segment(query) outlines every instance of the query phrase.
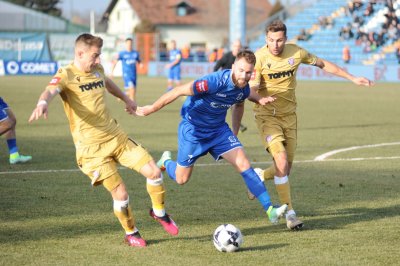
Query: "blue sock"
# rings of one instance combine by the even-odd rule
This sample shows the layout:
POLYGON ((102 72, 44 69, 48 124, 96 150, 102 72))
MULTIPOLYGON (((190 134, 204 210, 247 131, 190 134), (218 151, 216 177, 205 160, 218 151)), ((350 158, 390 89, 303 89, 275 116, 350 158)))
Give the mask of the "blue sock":
POLYGON ((167 171, 169 177, 173 180, 176 181, 176 177, 175 170, 176 172, 177 163, 174 161, 170 160, 166 160, 164 163, 166 169, 166 173, 167 171))
POLYGON ((18 148, 17 146, 16 139, 7 139, 7 143, 9 151, 9 154, 12 154, 18 152, 18 148))
POLYGON ((271 205, 272 205, 271 202, 270 197, 263 182, 260 179, 256 173, 253 168, 249 168, 249 169, 241 173, 242 176, 248 188, 253 195, 255 195, 263 207, 266 212, 271 205))

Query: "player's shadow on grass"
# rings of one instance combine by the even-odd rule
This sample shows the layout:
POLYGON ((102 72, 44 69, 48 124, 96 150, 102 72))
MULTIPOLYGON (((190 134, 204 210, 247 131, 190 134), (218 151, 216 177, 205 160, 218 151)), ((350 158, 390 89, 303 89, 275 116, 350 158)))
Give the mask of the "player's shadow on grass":
POLYGON ((330 216, 325 218, 307 220, 306 216, 305 221, 306 227, 302 230, 327 230, 338 229, 342 228, 347 225, 351 224, 355 224, 361 222, 370 221, 379 222, 379 218, 380 219, 395 217, 400 216, 400 205, 393 206, 373 209, 371 208, 352 208, 340 210, 333 213, 329 213, 317 214, 323 216, 330 216))
MULTIPOLYGON (((185 240, 190 241, 203 242, 208 243, 212 243, 212 236, 208 235, 201 235, 203 236, 183 237, 167 237, 158 239, 150 240, 146 240, 148 244, 149 245, 153 245, 163 243, 161 242, 180 241, 185 240)), ((277 249, 287 246, 289 244, 271 244, 269 245, 255 246, 240 248, 239 252, 262 251, 268 250, 277 249)))

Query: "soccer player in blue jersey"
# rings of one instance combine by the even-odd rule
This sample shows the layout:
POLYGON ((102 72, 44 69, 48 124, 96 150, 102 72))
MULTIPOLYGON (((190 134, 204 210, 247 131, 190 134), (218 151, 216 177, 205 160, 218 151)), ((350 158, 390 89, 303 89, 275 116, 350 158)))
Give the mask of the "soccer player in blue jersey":
POLYGON ((18 148, 16 138, 16 118, 14 114, 11 110, 7 103, 0 97, 0 136, 4 135, 6 139, 9 152, 9 163, 11 164, 24 163, 29 161, 33 158, 31 156, 21 155, 18 148))
MULTIPOLYGON (((172 161, 170 151, 165 151, 157 164, 162 170, 166 170, 170 178, 182 185, 189 181, 195 163, 197 159, 209 153, 217 160, 224 159, 234 166, 242 176, 248 188, 257 197, 267 214, 271 222, 276 223, 285 212, 288 205, 285 204, 278 208, 272 205, 268 192, 260 179, 255 172, 246 156, 242 145, 225 120, 228 109, 235 104, 243 102, 246 98, 261 105, 274 101, 274 97, 261 97, 256 93, 252 93, 248 84, 253 72, 256 59, 253 52, 245 50, 238 53, 232 68, 212 73, 192 82, 179 86, 163 95, 151 105, 140 107, 136 110, 137 115, 145 116, 157 111, 181 96, 188 96, 181 110, 182 120, 178 129, 178 150, 177 161, 172 161)), ((232 113, 233 131, 237 133, 239 129, 241 117, 235 108, 232 113)))
POLYGON ((182 56, 181 52, 178 48, 177 50, 176 41, 172 39, 171 44, 171 48, 169 51, 169 63, 165 66, 168 70, 168 78, 167 91, 173 89, 173 85, 174 81, 177 86, 181 85, 180 84, 181 78, 181 66, 182 56))
POLYGON ((127 95, 131 100, 135 101, 136 97, 137 79, 137 72, 136 65, 139 64, 141 65, 140 55, 139 52, 133 49, 133 41, 130 37, 125 40, 126 50, 119 52, 118 56, 117 61, 113 64, 111 73, 113 73, 116 65, 119 60, 122 62, 122 66, 124 85, 125 90, 127 95))

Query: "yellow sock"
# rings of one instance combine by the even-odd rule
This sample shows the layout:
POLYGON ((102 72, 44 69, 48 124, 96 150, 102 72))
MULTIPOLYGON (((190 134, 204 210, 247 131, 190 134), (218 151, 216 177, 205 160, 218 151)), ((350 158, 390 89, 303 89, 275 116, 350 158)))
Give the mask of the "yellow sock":
POLYGON ((264 173, 264 180, 270 180, 274 179, 275 174, 276 170, 275 172, 275 166, 273 165, 272 164, 269 168, 265 169, 263 173, 264 173))
POLYGON ((147 191, 150 196, 152 204, 152 207, 154 211, 157 216, 164 216, 159 214, 165 213, 165 206, 164 202, 165 198, 165 186, 164 186, 162 178, 160 178, 155 180, 149 179, 147 179, 147 183, 146 188, 147 186, 147 191))
MULTIPOLYGON (((127 234, 131 234, 134 233, 135 226, 135 222, 131 208, 129 204, 128 204, 124 206, 118 203, 126 203, 126 201, 115 201, 114 199, 114 213, 115 215, 118 219, 121 225, 127 234)), ((129 198, 128 201, 129 203, 129 198)))
POLYGON ((290 184, 287 176, 283 177, 276 177, 275 175, 274 179, 276 188, 281 204, 288 204, 288 210, 293 210, 291 199, 290 190, 290 184))

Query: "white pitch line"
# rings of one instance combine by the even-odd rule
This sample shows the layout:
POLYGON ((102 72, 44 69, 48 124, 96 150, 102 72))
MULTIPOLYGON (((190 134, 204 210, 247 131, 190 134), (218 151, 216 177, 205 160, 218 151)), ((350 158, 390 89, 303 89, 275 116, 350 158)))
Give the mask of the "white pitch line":
POLYGON ((393 143, 386 143, 367 145, 359 146, 355 146, 347 148, 339 149, 328 152, 318 156, 314 158, 314 161, 322 161, 331 156, 338 153, 345 152, 353 150, 368 148, 374 148, 384 146, 400 145, 400 142, 395 142, 393 143))
MULTIPOLYGON (((310 160, 294 161, 295 164, 304 163, 314 163, 325 162, 348 161, 353 161, 376 160, 391 160, 400 159, 400 156, 394 156, 392 157, 381 157, 359 158, 355 158, 329 159, 317 161, 315 160, 310 160)), ((46 173, 69 172, 80 172, 80 170, 76 168, 77 169, 58 169, 36 170, 16 171, 0 172, 0 177, 1 175, 24 174, 35 174, 46 173)), ((210 163, 208 164, 200 163, 198 164, 194 164, 198 167, 222 166, 226 166, 230 164, 226 163, 210 163)), ((265 165, 269 165, 273 162, 269 161, 263 162, 251 162, 252 165, 258 165, 262 164, 265 165)), ((119 170, 130 170, 124 167, 120 167, 119 170)))

